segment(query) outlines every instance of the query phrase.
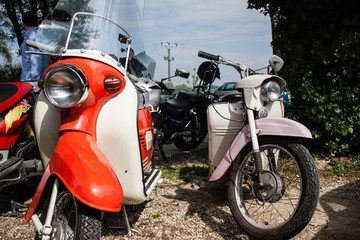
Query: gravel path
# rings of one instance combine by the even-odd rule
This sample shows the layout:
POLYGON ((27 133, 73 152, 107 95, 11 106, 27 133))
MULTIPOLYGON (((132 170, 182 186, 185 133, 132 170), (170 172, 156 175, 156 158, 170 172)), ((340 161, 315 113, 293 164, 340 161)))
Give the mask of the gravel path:
MULTIPOLYGON (((122 212, 118 213, 104 213, 102 238, 103 240, 123 239, 248 239, 238 227, 233 219, 228 206, 226 185, 220 185, 207 182, 207 178, 199 173, 206 168, 206 158, 197 157, 193 158, 193 154, 182 154, 169 158, 170 164, 159 164, 165 171, 180 170, 179 175, 165 175, 162 181, 152 193, 145 203, 134 206, 127 206, 127 211, 132 230, 131 235, 125 231, 122 212), (184 171, 189 169, 194 171, 184 171)), ((309 224, 295 239, 357 239, 360 234, 360 179, 321 178, 321 185, 319 202, 314 216, 309 224)), ((22 219, 23 211, 18 214, 12 213, 9 203, 10 198, 22 203, 28 204, 31 200, 31 195, 24 192, 19 193, 19 189, 12 188, 0 194, 0 239, 33 239, 35 232, 34 223, 23 223, 22 219)), ((326 164, 326 160, 316 160, 317 165, 320 169, 326 164)))

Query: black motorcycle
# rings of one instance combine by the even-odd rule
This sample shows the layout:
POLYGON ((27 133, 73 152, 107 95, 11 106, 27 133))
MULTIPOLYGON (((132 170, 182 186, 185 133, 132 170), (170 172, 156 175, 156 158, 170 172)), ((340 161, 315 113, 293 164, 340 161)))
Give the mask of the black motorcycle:
MULTIPOLYGON (((211 86, 216 77, 220 79, 220 74, 218 66, 211 62, 204 62, 199 67, 197 73, 200 80, 200 88, 197 89, 197 92, 180 92, 175 96, 159 104, 159 110, 153 114, 154 124, 156 131, 158 149, 164 159, 167 159, 162 149, 163 144, 170 144, 174 143, 181 151, 188 151, 194 149, 202 143, 207 134, 207 121, 206 112, 209 105, 216 97, 210 92, 211 86)), ((164 78, 161 82, 156 82, 162 91, 170 95, 172 94, 172 90, 167 87, 163 82, 164 78)), ((174 76, 178 76, 187 78, 190 73, 178 69, 177 70, 174 76)))

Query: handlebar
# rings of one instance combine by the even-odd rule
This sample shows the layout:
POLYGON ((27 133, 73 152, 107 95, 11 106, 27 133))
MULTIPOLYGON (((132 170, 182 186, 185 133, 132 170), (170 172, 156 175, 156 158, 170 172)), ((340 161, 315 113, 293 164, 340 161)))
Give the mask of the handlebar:
POLYGON ((169 93, 170 94, 174 93, 172 92, 174 91, 170 89, 161 81, 162 82, 157 82, 157 83, 160 87, 161 89, 169 93))
POLYGON ((218 61, 220 60, 220 56, 218 55, 214 55, 206 52, 200 51, 198 53, 199 58, 200 57, 205 58, 211 60, 218 61))
POLYGON ((240 65, 243 65, 240 63, 236 63, 231 61, 224 58, 219 55, 216 55, 201 51, 199 51, 198 54, 198 56, 204 58, 214 61, 219 64, 229 65, 234 67, 238 69, 240 65))
POLYGON ((27 45, 34 48, 40 49, 40 48, 46 52, 50 52, 52 53, 57 51, 56 47, 49 45, 48 45, 41 43, 30 40, 27 40, 26 42, 26 46, 27 45))
POLYGON ((198 56, 204 58, 214 61, 218 64, 222 64, 231 66, 235 68, 240 74, 241 78, 248 76, 250 75, 248 74, 254 74, 255 72, 249 68, 244 65, 240 63, 236 63, 231 61, 224 58, 219 55, 214 55, 206 52, 200 51, 198 52, 198 56))

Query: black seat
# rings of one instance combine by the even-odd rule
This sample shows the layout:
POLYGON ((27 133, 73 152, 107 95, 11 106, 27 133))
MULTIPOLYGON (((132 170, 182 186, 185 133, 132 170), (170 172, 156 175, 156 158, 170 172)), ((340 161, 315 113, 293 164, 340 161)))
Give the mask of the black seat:
POLYGON ((191 107, 190 101, 186 99, 182 98, 174 98, 165 102, 165 107, 168 113, 173 116, 176 117, 183 117, 189 115, 190 105, 191 107))
POLYGON ((165 104, 166 109, 172 116, 179 117, 185 117, 189 115, 190 113, 190 109, 199 103, 205 100, 206 100, 206 96, 204 94, 200 93, 198 94, 194 92, 180 92, 176 98, 166 101, 165 104))
POLYGON ((180 92, 177 97, 180 98, 184 98, 188 100, 194 105, 195 105, 200 102, 205 100, 206 99, 206 95, 200 92, 199 93, 195 92, 180 92))
POLYGON ((8 82, 6 83, 0 83, 0 113, 4 112, 6 110, 11 107, 18 102, 33 89, 32 85, 30 83, 22 82, 8 82))
POLYGON ((2 83, 4 84, 0 84, 0 103, 1 103, 10 98, 16 94, 18 90, 18 87, 16 85, 9 83, 2 83))

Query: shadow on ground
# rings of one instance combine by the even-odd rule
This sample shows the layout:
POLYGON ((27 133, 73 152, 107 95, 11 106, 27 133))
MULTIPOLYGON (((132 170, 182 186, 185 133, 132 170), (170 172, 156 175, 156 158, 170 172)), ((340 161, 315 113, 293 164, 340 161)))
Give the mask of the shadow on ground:
POLYGON ((16 213, 19 215, 26 211, 29 203, 28 202, 33 196, 40 178, 34 178, 36 177, 20 182, 14 185, 3 188, 0 192, 0 214, 5 213, 9 211, 16 210, 12 208, 17 206, 16 213), (11 202, 16 204, 12 206, 11 202))
POLYGON ((326 225, 315 235, 314 239, 359 239, 360 233, 360 180, 355 181, 337 188, 327 193, 320 197, 319 202, 323 208, 329 219, 326 225))
POLYGON ((235 222, 228 206, 227 191, 226 185, 222 185, 211 183, 205 183, 199 188, 194 190, 180 187, 176 190, 176 194, 175 199, 188 202, 189 206, 186 216, 192 218, 195 214, 212 230, 222 237, 222 239, 228 240, 233 239, 244 239, 244 233, 238 227, 235 222))

